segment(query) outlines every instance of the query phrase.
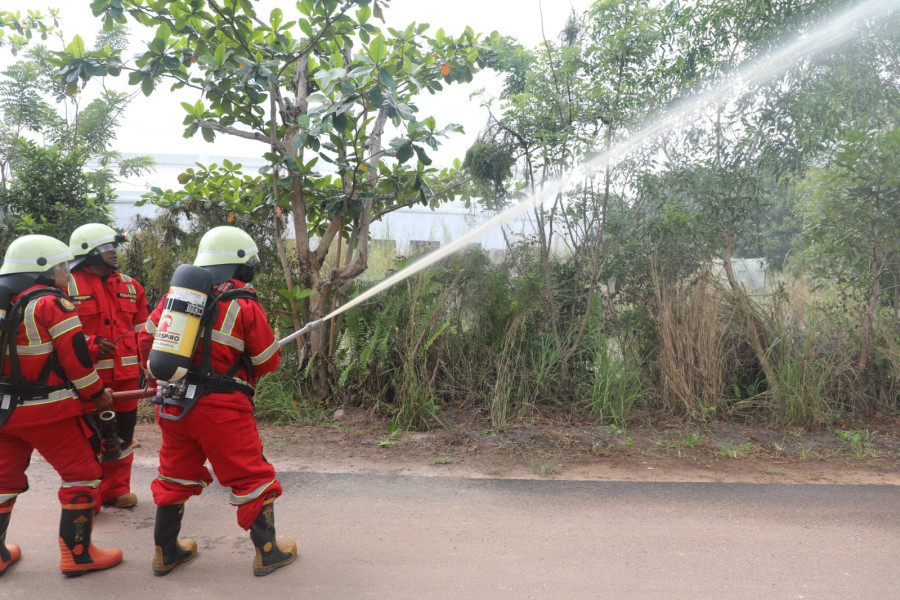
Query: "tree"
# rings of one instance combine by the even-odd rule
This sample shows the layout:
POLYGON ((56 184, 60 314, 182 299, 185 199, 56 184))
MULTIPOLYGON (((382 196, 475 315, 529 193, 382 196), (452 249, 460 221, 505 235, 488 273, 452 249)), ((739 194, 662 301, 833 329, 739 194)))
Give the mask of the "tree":
MULTIPOLYGON (((154 161, 146 157, 124 159, 110 148, 115 139, 120 117, 131 98, 127 94, 105 89, 94 100, 86 101, 79 95, 67 97, 64 85, 56 79, 52 54, 43 44, 28 47, 21 59, 0 73, 0 109, 4 117, 0 127, 0 213, 4 218, 0 235, 5 243, 22 233, 41 233, 67 240, 70 233, 81 224, 92 221, 108 222, 108 205, 114 200, 112 185, 118 177, 141 173, 153 167, 154 161)), ((98 37, 97 48, 101 52, 108 47, 123 47, 126 35, 120 27, 98 37)))
POLYGON ((886 289, 893 289, 895 301, 900 278, 900 244, 895 233, 900 219, 900 177, 895 166, 900 147, 900 64, 897 57, 900 41, 896 16, 861 28, 857 44, 811 66, 803 89, 793 100, 803 131, 824 132, 824 138, 808 137, 805 142, 816 162, 807 179, 796 188, 802 193, 797 209, 802 233, 798 245, 801 259, 809 266, 814 276, 854 291, 864 298, 866 307, 862 317, 857 373, 863 374, 869 362, 873 344, 873 328, 886 289))
MULTIPOLYGON (((233 179, 212 181, 200 173, 184 174, 182 184, 195 184, 190 191, 157 191, 155 201, 188 205, 205 200, 235 212, 252 212, 274 224, 289 296, 293 299, 294 327, 323 318, 338 304, 341 287, 367 269, 369 224, 387 213, 418 202, 433 205, 450 197, 461 181, 456 171, 432 169, 428 151, 437 147, 440 137, 460 129, 452 124, 440 128, 434 118, 420 116, 412 100, 421 92, 438 93, 446 84, 469 81, 482 64, 483 44, 469 27, 457 38, 438 30, 433 38, 424 36, 430 26, 414 23, 402 29, 379 29, 374 20, 383 20, 388 0, 303 0, 297 3, 298 15, 289 17, 278 7, 264 17, 257 12, 258 4, 247 0, 148 2, 125 0, 96 0, 91 8, 109 26, 130 19, 154 31, 154 37, 133 65, 121 65, 118 52, 105 56, 96 53, 70 54, 60 74, 66 81, 85 82, 98 73, 128 72, 129 83, 152 95, 162 81, 172 81, 172 88, 196 90, 198 101, 185 104, 185 137, 199 133, 210 143, 220 134, 245 139, 270 161, 268 187, 258 177, 249 182, 236 172, 233 179), (297 249, 296 259, 290 258, 280 236, 287 214, 292 218, 297 249), (299 276, 298 285, 311 291, 307 299, 294 285, 293 265, 299 276)), ((332 323, 311 333, 309 350, 316 359, 312 373, 312 389, 320 398, 330 392, 326 357, 332 323)))
POLYGON ((533 195, 580 164, 606 154, 608 160, 594 167, 594 172, 534 208, 534 241, 537 248, 542 322, 548 326, 563 378, 577 353, 589 322, 598 286, 615 272, 612 263, 616 245, 608 238, 609 225, 627 209, 625 198, 637 172, 633 162, 609 155, 615 144, 629 136, 663 98, 659 47, 665 36, 667 14, 643 1, 599 0, 582 16, 572 15, 557 44, 548 40, 531 51, 508 39, 495 38, 494 61, 507 78, 497 107, 490 103, 491 117, 477 144, 467 154, 466 166, 486 190, 499 190, 495 200, 501 204, 510 198, 533 195), (561 265, 560 248, 570 263, 561 265), (511 190, 499 188, 505 180, 511 190))
POLYGON ((27 233, 39 233, 67 241, 72 231, 86 222, 108 222, 109 218, 106 206, 112 201, 112 187, 87 172, 83 155, 71 153, 60 147, 43 148, 31 142, 21 142, 16 176, 7 189, 0 188, 0 203, 6 207, 6 225, 3 232, 4 246, 16 236, 27 233))
POLYGON ((38 11, 29 10, 24 17, 18 12, 0 10, 0 48, 8 46, 14 56, 31 41, 36 32, 45 42, 49 36, 54 33, 58 24, 58 10, 50 9, 47 16, 38 11))
MULTIPOLYGON (((774 181, 799 169, 803 155, 799 132, 785 99, 798 89, 801 79, 796 75, 809 63, 807 58, 781 74, 767 79, 743 81, 729 97, 700 107, 696 120, 674 128, 661 140, 666 184, 692 216, 691 221, 707 242, 708 257, 721 259, 736 305, 747 322, 749 340, 771 389, 777 387, 777 378, 769 354, 769 341, 746 293, 735 275, 732 259, 744 249, 757 247, 761 214, 767 214, 773 201, 774 181)), ((674 45, 673 79, 684 98, 705 91, 733 76, 743 66, 763 59, 782 44, 785 30, 808 31, 823 12, 835 4, 829 0, 757 0, 738 6, 727 0, 716 0, 683 10, 679 24, 672 37, 674 45)))

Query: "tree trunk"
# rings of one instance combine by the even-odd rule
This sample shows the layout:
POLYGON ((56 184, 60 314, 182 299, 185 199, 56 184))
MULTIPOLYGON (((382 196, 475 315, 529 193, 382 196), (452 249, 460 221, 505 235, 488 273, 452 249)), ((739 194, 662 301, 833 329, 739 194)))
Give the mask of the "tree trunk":
POLYGON ((872 250, 872 256, 870 262, 870 273, 873 280, 872 295, 863 322, 861 334, 859 358, 857 365, 857 373, 862 374, 865 370, 867 365, 875 313, 879 304, 881 292, 880 283, 881 267, 878 260, 879 250, 879 236, 876 234, 872 250))

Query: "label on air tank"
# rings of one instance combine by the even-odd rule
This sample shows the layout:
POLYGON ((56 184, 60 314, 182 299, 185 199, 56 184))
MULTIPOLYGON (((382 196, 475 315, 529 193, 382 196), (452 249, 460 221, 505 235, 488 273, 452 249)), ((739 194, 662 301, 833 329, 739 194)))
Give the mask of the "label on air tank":
POLYGON ((191 289, 181 287, 171 286, 169 292, 169 296, 176 300, 180 300, 192 305, 198 305, 202 308, 205 304, 207 295, 191 289))

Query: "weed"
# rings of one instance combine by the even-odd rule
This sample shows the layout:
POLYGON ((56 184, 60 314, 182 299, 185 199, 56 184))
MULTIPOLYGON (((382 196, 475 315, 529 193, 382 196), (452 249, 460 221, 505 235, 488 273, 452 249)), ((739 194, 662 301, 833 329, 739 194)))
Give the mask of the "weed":
POLYGON ((401 434, 401 430, 395 429, 390 431, 387 436, 382 437, 378 442, 379 447, 389 447, 395 445, 399 441, 398 439, 401 434))
POLYGON ((535 474, 543 476, 549 476, 557 473, 561 467, 560 455, 552 453, 550 454, 542 454, 539 460, 533 458, 529 460, 530 467, 535 474))
POLYGON ((691 422, 700 423, 705 423, 713 417, 716 410, 716 406, 707 406, 697 409, 693 409, 689 410, 688 415, 691 422))
POLYGON ((725 458, 733 458, 746 457, 751 454, 756 447, 754 443, 748 442, 736 446, 732 445, 720 445, 717 449, 719 455, 725 458))
POLYGON ((451 458, 443 457, 445 458, 441 458, 430 461, 430 466, 442 465, 451 464, 454 462, 451 458))
POLYGON ((702 435, 698 432, 694 432, 687 435, 682 439, 682 443, 685 447, 689 448, 693 448, 697 446, 702 440, 702 435))
POLYGON ((636 405, 646 396, 646 390, 642 379, 641 364, 627 350, 627 346, 623 349, 619 343, 599 333, 588 341, 592 355, 591 366, 585 375, 587 379, 579 388, 579 395, 583 398, 582 403, 587 405, 588 414, 602 422, 611 422, 622 427, 632 414, 636 405))
POLYGON ((851 452, 856 459, 873 458, 877 458, 877 453, 875 450, 872 440, 873 435, 867 430, 846 430, 838 429, 834 431, 838 438, 848 446, 851 452))
POLYGON ((255 416, 259 422, 274 425, 283 425, 296 424, 320 426, 326 426, 335 424, 329 411, 304 397, 297 376, 289 369, 281 369, 263 377, 258 384, 254 398, 255 416))

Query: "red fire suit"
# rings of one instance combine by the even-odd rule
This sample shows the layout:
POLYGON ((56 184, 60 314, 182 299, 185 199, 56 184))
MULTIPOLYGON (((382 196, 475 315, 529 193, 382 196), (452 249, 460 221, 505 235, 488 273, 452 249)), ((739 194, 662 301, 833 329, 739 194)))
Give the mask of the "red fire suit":
MULTIPOLYGON (((92 405, 91 401, 103 393, 104 386, 90 357, 76 308, 67 298, 48 295, 31 301, 25 311, 25 317, 17 332, 16 345, 22 377, 37 383, 48 360, 56 360, 62 373, 52 368, 45 382, 57 390, 49 393, 47 397, 23 401, 13 412, 0 431, 0 506, 11 508, 19 494, 29 489, 26 471, 35 448, 61 476, 62 483, 57 496, 63 505, 72 504, 77 495, 86 494, 98 502, 102 471, 88 438, 90 434, 80 416, 92 405)), ((11 373, 8 359, 4 365, 4 376, 11 373)), ((23 292, 12 297, 14 303, 23 292)), ((34 285, 28 290, 46 286, 34 285)))
MULTIPOLYGON (((143 286, 131 277, 112 270, 106 277, 101 277, 86 268, 79 268, 72 272, 68 292, 76 306, 99 374, 105 386, 117 391, 137 390, 141 372, 138 355, 136 328, 142 327, 148 316, 147 303, 143 286), (100 354, 96 341, 101 337, 116 344, 114 356, 100 354)), ((114 408, 117 414, 118 433, 125 443, 120 459, 110 462, 102 462, 104 476, 101 488, 101 502, 108 502, 130 492, 130 480, 133 461, 133 438, 138 403, 137 399, 115 401, 114 408)), ((95 440, 95 450, 99 451, 99 441, 95 440)))
MULTIPOLYGON (((248 529, 261 510, 265 496, 280 496, 282 488, 275 476, 275 469, 263 456, 262 444, 255 422, 252 400, 248 394, 238 390, 229 392, 216 392, 205 394, 181 421, 156 418, 162 432, 158 478, 151 483, 155 504, 162 506, 180 503, 201 492, 214 480, 204 463, 208 459, 220 484, 232 490, 230 502, 237 507, 237 520, 240 527, 248 529)), ((246 355, 252 368, 242 363, 234 377, 237 382, 254 387, 259 377, 278 368, 282 354, 261 305, 253 299, 239 298, 219 303, 212 333, 210 364, 217 373, 225 374, 246 355)), ((165 296, 151 314, 138 338, 141 360, 146 362, 166 300, 165 296)), ((213 295, 233 288, 250 287, 234 278, 213 288, 213 295)), ((192 360, 194 367, 201 363, 203 344, 201 339, 192 360)), ((181 412, 178 407, 163 407, 156 410, 181 412)))

